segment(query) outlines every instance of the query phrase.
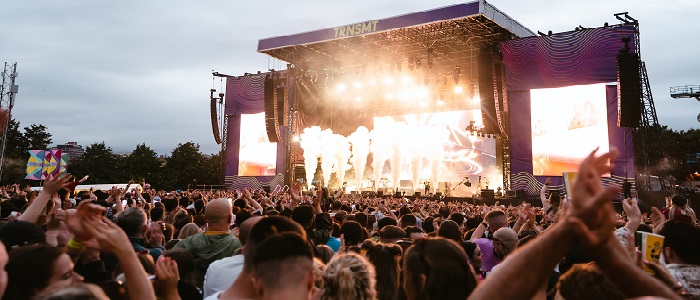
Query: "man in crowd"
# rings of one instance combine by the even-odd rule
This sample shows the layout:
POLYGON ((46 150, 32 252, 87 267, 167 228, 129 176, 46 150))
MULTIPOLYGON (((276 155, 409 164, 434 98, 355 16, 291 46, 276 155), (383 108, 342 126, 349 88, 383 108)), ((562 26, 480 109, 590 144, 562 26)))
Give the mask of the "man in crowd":
POLYGON ((232 209, 231 204, 228 199, 220 198, 209 202, 205 209, 205 215, 207 231, 192 236, 178 242, 174 248, 183 248, 189 250, 194 258, 196 266, 195 279, 199 288, 203 288, 204 275, 210 264, 216 260, 231 256, 242 247, 240 241, 229 233, 229 227, 232 221, 232 209))
POLYGON ((275 234, 263 240, 252 255, 253 259, 254 273, 252 279, 253 285, 260 299, 310 299, 314 286, 313 253, 310 245, 302 235, 292 232, 286 232, 279 234, 275 234))
POLYGON ((146 252, 152 256, 155 262, 165 250, 165 248, 161 246, 156 246, 148 249, 145 245, 144 234, 148 228, 147 221, 147 216, 144 210, 138 207, 133 207, 125 210, 118 215, 116 219, 116 224, 123 229, 129 238, 135 251, 138 253, 146 252))

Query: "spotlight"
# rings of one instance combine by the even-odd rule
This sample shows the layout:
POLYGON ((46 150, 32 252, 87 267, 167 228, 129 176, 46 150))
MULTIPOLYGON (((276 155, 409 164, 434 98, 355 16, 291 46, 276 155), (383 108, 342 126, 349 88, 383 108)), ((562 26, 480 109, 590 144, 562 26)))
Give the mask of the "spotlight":
POLYGON ((444 105, 444 101, 442 100, 438 100, 437 103, 438 106, 440 106, 444 105))
POLYGON ((394 82, 393 78, 389 77, 388 76, 385 80, 385 84, 388 85, 392 85, 394 82))
POLYGON ((472 99, 473 103, 478 104, 480 103, 480 99, 479 95, 474 95, 474 97, 472 99))
POLYGON ((355 99, 355 101, 359 102, 360 101, 363 99, 359 96, 358 95, 355 99))
POLYGON ((346 85, 341 83, 342 84, 338 84, 336 88, 339 92, 341 92, 345 91, 347 87, 346 85))
POLYGON ((292 136, 292 141, 295 142, 299 142, 300 140, 299 136, 295 134, 295 135, 292 136))
POLYGON ((392 100, 394 96, 393 95, 392 93, 387 93, 386 97, 387 98, 385 99, 392 100))
POLYGON ((376 81, 375 80, 371 80, 370 83, 371 86, 375 86, 376 85, 376 81))
POLYGON ((461 94, 463 92, 463 88, 461 86, 457 86, 456 88, 455 86, 454 92, 457 94, 461 94))
POLYGON ((362 86, 363 85, 359 82, 355 82, 353 85, 354 88, 356 89, 360 89, 362 86))
POLYGON ((425 98, 429 96, 429 92, 427 88, 423 87, 424 88, 419 88, 418 93, 419 96, 423 98, 425 98))
POLYGON ((412 81, 411 77, 407 76, 404 76, 402 79, 403 83, 406 84, 410 83, 412 81))
POLYGON ((403 101, 408 100, 410 97, 410 93, 407 91, 402 91, 399 96, 399 99, 403 101))

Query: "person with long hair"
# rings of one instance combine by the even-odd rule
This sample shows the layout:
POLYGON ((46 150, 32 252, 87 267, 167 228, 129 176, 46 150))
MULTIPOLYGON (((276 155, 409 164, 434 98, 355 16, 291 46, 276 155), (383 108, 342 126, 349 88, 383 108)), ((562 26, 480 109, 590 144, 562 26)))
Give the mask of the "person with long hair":
POLYGON ((365 254, 366 258, 371 262, 375 269, 377 281, 376 279, 377 300, 391 300, 396 299, 399 291, 400 283, 400 258, 402 254, 402 248, 395 244, 374 243, 370 240, 366 240, 361 247, 367 250, 365 254))
POLYGON ((13 249, 9 254, 9 261, 6 267, 9 279, 7 289, 2 299, 31 299, 44 292, 53 289, 57 289, 70 286, 75 283, 81 282, 84 278, 77 273, 73 272, 73 263, 70 256, 62 249, 46 245, 32 245, 13 249))
POLYGON ((466 299, 477 286, 477 279, 470 265, 463 249, 455 241, 440 238, 434 239, 420 239, 415 241, 414 245, 407 249, 403 261, 404 282, 403 286, 408 300, 423 299, 429 300, 434 299, 466 299))
POLYGON ((366 260, 363 256, 352 253, 347 253, 334 256, 327 265, 323 276, 324 284, 320 298, 322 300, 372 300, 376 299, 375 278, 375 271, 373 265, 366 260))
POLYGON ((468 242, 459 243, 465 251, 467 255, 469 262, 472 266, 477 275, 478 280, 484 280, 485 278, 486 272, 483 270, 482 255, 481 251, 479 247, 476 243, 468 242))
POLYGON ((669 221, 676 222, 684 222, 693 224, 697 224, 697 218, 695 213, 693 209, 691 208, 687 198, 679 194, 677 194, 671 197, 670 205, 669 205, 661 211, 669 221))

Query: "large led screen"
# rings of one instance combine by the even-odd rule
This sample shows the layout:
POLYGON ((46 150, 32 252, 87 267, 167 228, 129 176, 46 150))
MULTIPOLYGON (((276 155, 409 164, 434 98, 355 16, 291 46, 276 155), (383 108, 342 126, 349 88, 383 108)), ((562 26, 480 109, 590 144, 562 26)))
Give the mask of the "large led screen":
POLYGON ((256 114, 241 114, 241 121, 239 157, 238 176, 276 176, 277 144, 270 142, 267 136, 265 125, 264 113, 256 114))
POLYGON ((547 89, 531 89, 531 118, 533 175, 548 176, 562 176, 562 172, 575 172, 582 161, 594 148, 599 147, 599 153, 604 153, 609 151, 606 99, 606 84, 593 84, 547 89))
MULTIPOLYGON (((382 139, 382 134, 386 134, 385 140, 389 141, 386 162, 381 170, 374 170, 382 178, 389 180, 388 187, 397 185, 391 182, 398 177, 400 181, 399 187, 407 189, 412 186, 412 182, 429 180, 439 193, 449 189, 451 195, 471 195, 477 191, 480 176, 482 189, 488 188, 493 189, 502 185, 502 172, 496 165, 496 139, 491 136, 471 133, 465 130, 472 120, 477 127, 481 125, 481 110, 466 110, 394 116, 374 117, 374 139, 382 139), (466 176, 470 179, 471 187, 461 184, 466 176), (395 168, 396 162, 400 162, 400 168, 395 168)), ((418 190, 422 185, 412 187, 418 190)), ((378 158, 375 152, 374 160, 378 158)))

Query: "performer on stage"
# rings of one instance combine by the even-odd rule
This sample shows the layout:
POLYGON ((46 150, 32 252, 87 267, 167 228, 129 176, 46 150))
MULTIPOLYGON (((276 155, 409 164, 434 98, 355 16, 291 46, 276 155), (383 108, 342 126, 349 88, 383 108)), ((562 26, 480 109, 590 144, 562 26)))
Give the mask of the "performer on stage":
POLYGON ((543 208, 543 210, 545 213, 549 222, 553 222, 555 216, 559 209, 559 205, 561 200, 558 193, 550 193, 549 198, 546 197, 546 193, 548 189, 548 187, 551 183, 551 179, 552 178, 548 177, 545 182, 540 192, 540 196, 543 208))

